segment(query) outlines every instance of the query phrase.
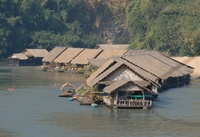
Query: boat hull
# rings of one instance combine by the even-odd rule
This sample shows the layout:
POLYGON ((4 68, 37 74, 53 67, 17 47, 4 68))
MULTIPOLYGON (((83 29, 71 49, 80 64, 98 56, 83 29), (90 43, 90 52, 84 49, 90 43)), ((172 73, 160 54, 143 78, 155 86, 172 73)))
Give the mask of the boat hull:
POLYGON ((65 93, 67 92, 60 94, 59 97, 72 97, 73 95, 73 93, 65 93))

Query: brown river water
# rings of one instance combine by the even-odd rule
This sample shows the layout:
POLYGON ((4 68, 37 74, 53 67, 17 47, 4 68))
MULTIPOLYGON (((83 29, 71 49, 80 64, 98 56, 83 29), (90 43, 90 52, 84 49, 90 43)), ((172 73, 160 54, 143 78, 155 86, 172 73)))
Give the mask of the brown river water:
POLYGON ((86 82, 83 75, 69 73, 71 72, 60 73, 52 72, 34 71, 35 67, 11 67, 4 63, 0 63, 0 137, 65 137, 69 136, 78 137, 129 137, 135 136, 144 137, 200 137, 200 79, 192 80, 189 85, 179 88, 175 88, 161 92, 158 98, 154 102, 153 108, 149 110, 137 109, 112 109, 100 104, 97 108, 93 108, 90 106, 82 106, 76 101, 70 101, 66 98, 61 98, 57 96, 61 93, 60 86, 66 82, 70 82, 76 86, 78 86, 86 82), (10 88, 14 88, 14 90, 10 90, 10 88), (53 84, 59 84, 56 86, 53 84))

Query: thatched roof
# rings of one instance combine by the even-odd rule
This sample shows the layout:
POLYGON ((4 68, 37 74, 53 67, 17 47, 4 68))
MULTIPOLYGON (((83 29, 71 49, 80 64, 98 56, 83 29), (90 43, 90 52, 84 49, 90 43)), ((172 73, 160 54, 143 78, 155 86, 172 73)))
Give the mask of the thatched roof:
POLYGON ((70 63, 71 61, 72 60, 85 49, 83 48, 69 48, 67 49, 54 60, 54 62, 63 63, 70 63))
POLYGON ((84 49, 80 54, 71 61, 71 64, 80 64, 84 65, 89 63, 88 59, 92 59, 96 57, 97 55, 98 57, 98 54, 103 50, 99 49, 84 49))
POLYGON ((92 87, 93 86, 96 84, 100 81, 107 77, 109 74, 113 72, 121 66, 124 65, 126 66, 135 73, 137 74, 144 79, 148 81, 150 81, 155 84, 160 85, 156 82, 159 78, 144 70, 139 67, 134 65, 127 61, 122 59, 123 58, 114 58, 116 59, 111 59, 109 60, 95 72, 87 79, 87 84, 92 87))
POLYGON ((49 54, 42 59, 43 62, 51 62, 57 57, 65 50, 68 48, 66 47, 56 47, 50 51, 49 54))
POLYGON ((119 62, 115 63, 114 66, 113 64, 111 68, 110 66, 107 70, 103 70, 105 71, 100 75, 94 79, 88 84, 91 86, 92 86, 96 84, 100 81, 107 77, 107 76, 113 72, 123 64, 121 63, 117 63, 119 62))
POLYGON ((98 49, 107 50, 126 50, 127 49, 129 45, 127 44, 99 44, 94 48, 98 49))
POLYGON ((114 60, 109 60, 104 64, 96 71, 86 80, 88 84, 92 87, 94 84, 91 82, 100 75, 108 68, 114 63, 114 60))
POLYGON ((12 55, 7 58, 9 59, 13 59, 26 60, 28 59, 28 57, 22 53, 13 53, 12 55))
POLYGON ((145 52, 141 53, 137 53, 132 55, 122 57, 126 60, 134 64, 148 72, 162 79, 165 79, 169 77, 176 77, 185 75, 193 72, 193 68, 192 70, 191 67, 187 66, 168 57, 163 55, 158 52, 145 52))
POLYGON ((142 50, 129 50, 123 55, 125 56, 139 54, 146 54, 153 53, 151 54, 156 53, 160 53, 156 51, 142 50))
POLYGON ((128 50, 104 50, 101 52, 102 53, 98 55, 97 58, 98 59, 105 59, 115 57, 123 56, 127 51, 128 50))
POLYGON ((92 87, 93 86, 99 82, 102 81, 112 73, 116 70, 120 68, 120 66, 124 65, 130 70, 134 73, 136 74, 143 79, 155 85, 160 86, 158 82, 159 79, 163 80, 168 78, 169 77, 177 77, 187 75, 193 72, 193 68, 189 66, 183 64, 170 58, 163 55, 157 52, 139 52, 141 53, 137 53, 127 56, 120 57, 111 59, 108 61, 94 73, 87 79, 87 84, 92 87))
POLYGON ((45 49, 26 49, 23 51, 23 55, 24 54, 29 57, 36 57, 34 58, 42 57, 42 58, 46 56, 46 54, 47 56, 49 52, 45 49))
POLYGON ((95 58, 93 59, 88 59, 90 65, 100 67, 101 66, 109 60, 109 58, 105 59, 99 59, 95 58))

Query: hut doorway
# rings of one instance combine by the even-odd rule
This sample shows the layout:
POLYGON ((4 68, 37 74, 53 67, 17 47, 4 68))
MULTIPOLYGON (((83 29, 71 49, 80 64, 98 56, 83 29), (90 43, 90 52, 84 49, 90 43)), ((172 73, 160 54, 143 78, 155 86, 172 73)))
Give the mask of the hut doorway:
POLYGON ((126 98, 126 91, 118 91, 118 99, 121 100, 125 100, 126 98))

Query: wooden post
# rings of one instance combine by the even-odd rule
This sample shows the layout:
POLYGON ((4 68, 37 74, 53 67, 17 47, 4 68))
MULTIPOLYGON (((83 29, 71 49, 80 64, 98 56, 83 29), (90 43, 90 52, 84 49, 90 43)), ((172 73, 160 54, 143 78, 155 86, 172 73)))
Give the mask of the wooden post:
POLYGON ((144 91, 142 91, 143 95, 143 106, 145 106, 145 102, 144 91))
POLYGON ((116 91, 116 105, 118 105, 118 91, 116 91))

